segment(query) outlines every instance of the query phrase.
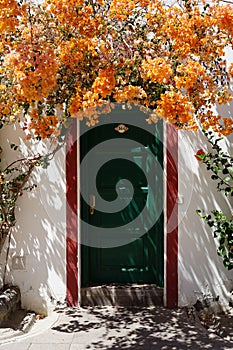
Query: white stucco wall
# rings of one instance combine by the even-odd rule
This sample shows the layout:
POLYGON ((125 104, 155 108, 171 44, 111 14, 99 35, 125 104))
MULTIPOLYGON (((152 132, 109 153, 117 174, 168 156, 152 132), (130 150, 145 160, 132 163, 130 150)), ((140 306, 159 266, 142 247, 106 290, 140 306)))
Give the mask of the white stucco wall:
MULTIPOLYGON (((21 293, 22 307, 27 309, 46 314, 55 301, 64 301, 66 294, 66 276, 65 272, 66 264, 65 227, 66 223, 65 218, 66 208, 65 185, 65 150, 61 148, 47 169, 37 168, 33 173, 33 178, 32 183, 37 183, 38 187, 31 193, 26 193, 19 199, 16 214, 17 223, 12 233, 6 279, 6 283, 19 286, 21 293)), ((7 157, 3 155, 9 165, 10 160, 15 158, 16 153, 6 148, 8 141, 21 145, 22 152, 27 152, 22 138, 20 138, 21 133, 9 127, 1 135, 1 143, 7 153, 7 157)), ((5 262, 6 241, 5 248, 1 255, 1 266, 2 271, 5 262)))
MULTIPOLYGON (((17 223, 12 235, 6 279, 7 283, 18 285, 21 291, 23 307, 41 313, 46 313, 53 306, 56 301, 64 301, 66 296, 66 211, 65 182, 65 150, 63 149, 56 154, 55 158, 47 169, 38 168, 33 174, 35 180, 39 187, 32 193, 25 194, 20 198, 17 209, 17 223), (20 257, 18 267, 16 257, 20 257)), ((204 209, 208 212, 216 208, 226 208, 230 213, 231 204, 226 202, 225 196, 216 191, 216 182, 210 179, 210 173, 193 156, 200 147, 207 151, 207 143, 205 137, 200 133, 179 131, 179 161, 178 165, 179 177, 179 197, 178 201, 179 219, 179 254, 178 258, 179 294, 179 306, 190 305, 194 304, 197 299, 206 295, 215 297, 220 296, 220 302, 227 302, 229 293, 233 287, 233 272, 225 270, 221 258, 216 255, 216 244, 210 229, 198 216, 195 212, 197 208, 204 209)), ((11 128, 1 131, 1 144, 6 146, 9 140, 18 144, 22 143, 22 150, 27 151, 19 134, 11 128)), ((5 261, 6 243, 0 258, 0 288, 5 261)), ((5 149, 7 155, 6 159, 8 163, 15 158, 15 152, 5 149)), ((226 139, 225 146, 232 150, 233 137, 226 139)))
MULTIPOLYGON (((228 303, 229 297, 229 293, 233 288, 233 271, 227 271, 223 265, 222 260, 216 253, 216 244, 211 229, 199 217, 195 212, 198 209, 203 209, 208 213, 215 209, 226 210, 229 214, 232 210, 232 200, 227 202, 225 196, 216 190, 216 181, 210 179, 211 174, 206 169, 205 164, 201 165, 194 156, 199 148, 200 149, 212 151, 201 132, 189 132, 179 131, 179 159, 178 163, 179 179, 179 202, 178 206, 179 218, 179 258, 178 265, 179 287, 179 306, 194 304, 198 298, 203 299, 204 296, 213 297, 219 296, 222 303, 228 303)), ((225 141, 221 141, 221 145, 227 148, 232 152, 232 146, 233 137, 228 137, 225 141)))
MULTIPOLYGON (((178 206, 179 216, 179 264, 178 268, 179 280, 179 305, 193 304, 198 298, 202 299, 205 296, 214 297, 219 296, 222 303, 228 304, 230 296, 230 291, 233 290, 233 271, 227 271, 223 265, 221 257, 217 255, 216 250, 217 244, 213 237, 212 231, 199 217, 195 212, 198 209, 203 209, 208 213, 215 209, 221 210, 230 214, 233 210, 233 201, 232 197, 227 200, 223 193, 216 191, 216 181, 210 179, 211 174, 206 169, 205 165, 201 165, 194 156, 199 149, 207 150, 211 151, 211 146, 201 132, 189 132, 179 131, 179 159, 178 163, 179 179, 179 195, 181 199, 178 206)), ((226 105, 216 106, 217 113, 225 117, 232 118, 233 104, 233 100, 226 105)), ((224 138, 221 142, 221 146, 233 155, 233 135, 224 138)), ((226 55, 227 66, 232 62, 233 56, 233 50, 228 46, 225 51, 226 55)), ((231 81, 230 89, 232 90, 233 86, 231 81)))

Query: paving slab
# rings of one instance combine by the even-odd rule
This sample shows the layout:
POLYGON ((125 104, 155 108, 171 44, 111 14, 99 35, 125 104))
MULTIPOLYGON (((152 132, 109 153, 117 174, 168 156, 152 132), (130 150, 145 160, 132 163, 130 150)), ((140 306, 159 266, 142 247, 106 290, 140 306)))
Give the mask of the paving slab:
MULTIPOLYGON (((18 343, 18 342, 16 343, 11 343, 1 344, 0 349, 3 350, 1 349, 8 350, 29 350, 29 349, 31 345, 31 343, 30 342, 26 343, 27 342, 18 343)), ((48 348, 47 350, 49 350, 48 348)))
POLYGON ((45 343, 41 344, 32 344, 29 350, 60 350, 69 350, 70 348, 70 344, 58 344, 45 343))
POLYGON ((70 308, 65 306, 57 308, 54 312, 57 317, 56 321, 52 323, 47 321, 47 325, 41 321, 43 325, 35 333, 35 328, 37 324, 30 330, 27 336, 15 338, 8 343, 1 343, 0 350, 37 350, 41 349, 56 350, 154 350, 216 350, 233 350, 233 337, 229 340, 224 339, 214 333, 207 330, 202 326, 199 319, 195 318, 195 315, 189 316, 184 309, 175 310, 167 309, 162 307, 134 308, 112 307, 100 307, 70 308))

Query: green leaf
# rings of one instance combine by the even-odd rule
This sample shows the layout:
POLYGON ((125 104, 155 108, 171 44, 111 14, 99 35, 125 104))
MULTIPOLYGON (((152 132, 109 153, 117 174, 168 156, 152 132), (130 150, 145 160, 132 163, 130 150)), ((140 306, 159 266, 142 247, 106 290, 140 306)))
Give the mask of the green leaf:
POLYGON ((231 192, 232 190, 232 188, 230 187, 226 187, 225 190, 225 192, 231 192))
POLYGON ((209 221, 208 223, 209 227, 213 227, 214 225, 214 221, 209 221))

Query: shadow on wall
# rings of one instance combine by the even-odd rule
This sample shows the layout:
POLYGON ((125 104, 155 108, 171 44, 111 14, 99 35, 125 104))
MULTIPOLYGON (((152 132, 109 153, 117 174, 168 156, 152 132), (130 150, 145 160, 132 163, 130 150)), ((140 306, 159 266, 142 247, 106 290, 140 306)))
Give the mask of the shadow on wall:
MULTIPOLYGON (((65 174, 65 149, 61 149, 56 155, 47 169, 37 168, 34 170, 31 183, 35 183, 39 186, 31 193, 26 193, 20 198, 16 212, 16 225, 12 233, 6 279, 6 283, 19 286, 21 293, 22 307, 41 313, 46 314, 55 301, 65 301, 66 289, 65 259, 66 253, 65 239, 66 209, 65 174)), ((22 137, 17 140, 22 142, 22 137)))
MULTIPOLYGON (((196 213, 197 208, 209 213, 216 208, 230 214, 233 204, 226 200, 225 196, 216 190, 216 182, 210 178, 211 174, 207 171, 205 166, 198 162, 194 156, 199 148, 205 151, 211 150, 205 137, 201 132, 194 133, 192 132, 188 133, 180 132, 179 171, 179 192, 182 200, 179 206, 179 216, 180 220, 179 229, 179 275, 180 305, 194 304, 196 300, 205 297, 215 297, 220 296, 220 301, 227 302, 226 298, 233 287, 233 275, 232 271, 227 271, 216 251, 217 243, 214 239, 211 230, 200 218, 196 213)), ((230 144, 230 136, 225 142, 225 147, 230 144)))

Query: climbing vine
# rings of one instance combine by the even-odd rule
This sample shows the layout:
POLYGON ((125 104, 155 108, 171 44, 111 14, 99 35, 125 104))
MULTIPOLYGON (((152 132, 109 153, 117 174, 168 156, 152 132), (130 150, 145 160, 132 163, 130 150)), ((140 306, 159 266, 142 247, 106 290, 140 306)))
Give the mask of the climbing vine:
MULTIPOLYGON (((213 132, 205 132, 205 134, 212 147, 212 151, 206 154, 203 150, 199 150, 195 155, 197 159, 203 163, 211 174, 211 179, 215 180, 217 184, 217 190, 223 192, 226 197, 231 198, 233 197, 233 156, 223 150, 219 144, 222 138, 215 138, 213 132)), ((210 214, 203 215, 202 211, 198 208, 197 212, 213 231, 214 238, 217 239, 219 245, 217 251, 218 255, 222 257, 224 266, 228 269, 233 269, 233 211, 230 216, 218 210, 212 210, 210 214)))

